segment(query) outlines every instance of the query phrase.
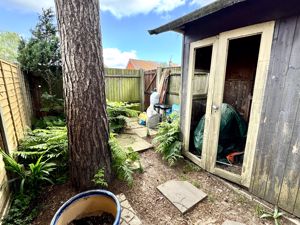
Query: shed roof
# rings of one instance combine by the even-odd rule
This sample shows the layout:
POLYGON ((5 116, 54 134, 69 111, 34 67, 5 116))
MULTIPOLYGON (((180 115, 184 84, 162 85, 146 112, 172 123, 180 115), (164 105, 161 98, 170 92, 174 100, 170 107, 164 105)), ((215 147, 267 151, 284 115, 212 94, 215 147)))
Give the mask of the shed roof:
POLYGON ((183 30, 183 26, 187 23, 191 22, 209 15, 231 6, 235 5, 242 2, 247 1, 245 0, 218 0, 206 6, 196 10, 188 14, 174 20, 157 28, 148 31, 150 35, 151 34, 158 34, 164 32, 173 30, 178 32, 182 32, 183 30))

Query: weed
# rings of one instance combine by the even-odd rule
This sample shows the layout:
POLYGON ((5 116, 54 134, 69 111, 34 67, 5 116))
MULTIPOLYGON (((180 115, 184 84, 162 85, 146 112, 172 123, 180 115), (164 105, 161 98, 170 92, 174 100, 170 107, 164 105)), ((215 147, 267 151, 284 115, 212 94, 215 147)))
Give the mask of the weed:
POLYGON ((183 172, 185 173, 196 172, 200 172, 202 169, 200 167, 193 163, 189 161, 185 161, 186 163, 184 167, 183 168, 183 172))
POLYGON ((186 181, 188 180, 187 174, 186 176, 183 172, 179 177, 181 180, 186 181))
POLYGON ((100 186, 103 187, 107 187, 108 185, 106 181, 105 180, 105 176, 104 169, 102 168, 100 168, 95 175, 93 180, 92 180, 95 184, 100 186))
POLYGON ((265 211, 264 208, 265 207, 262 207, 259 203, 257 206, 256 204, 255 211, 256 213, 259 217, 263 215, 265 211))
POLYGON ((273 219, 275 224, 276 225, 280 225, 279 219, 280 219, 283 214, 284 216, 284 213, 279 211, 278 207, 276 205, 273 212, 264 212, 260 217, 260 218, 273 219))
POLYGON ((199 181, 193 180, 192 183, 195 187, 200 188, 201 188, 201 183, 200 185, 199 181))

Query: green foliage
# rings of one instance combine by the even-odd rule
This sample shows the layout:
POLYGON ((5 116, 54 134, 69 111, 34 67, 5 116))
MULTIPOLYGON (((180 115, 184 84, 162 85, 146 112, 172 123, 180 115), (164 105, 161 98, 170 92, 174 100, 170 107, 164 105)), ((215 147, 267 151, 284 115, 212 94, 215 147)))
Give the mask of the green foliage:
POLYGON ((57 126, 53 126, 45 129, 36 129, 28 133, 26 137, 21 141, 18 150, 14 154, 18 156, 21 163, 29 165, 29 164, 35 162, 41 155, 46 160, 51 163, 55 163, 57 168, 52 174, 55 180, 60 179, 65 175, 67 170, 68 154, 68 148, 67 129, 65 126, 61 127, 57 126))
POLYGON ((36 202, 36 198, 35 194, 30 193, 25 194, 27 195, 19 194, 14 195, 10 209, 7 215, 3 218, 2 223, 4 225, 26 225, 31 224, 32 221, 36 218, 38 214, 38 210, 36 202))
POLYGON ((119 133, 125 128, 126 124, 126 117, 137 117, 139 113, 140 112, 134 109, 135 108, 136 108, 138 104, 131 104, 123 102, 113 102, 107 101, 107 110, 110 127, 111 132, 115 133, 119 133))
POLYGON ((95 175, 93 180, 92 180, 95 184, 100 186, 103 187, 107 187, 108 185, 106 181, 105 180, 105 175, 104 171, 105 172, 103 168, 100 168, 95 175))
POLYGON ((20 43, 21 39, 19 35, 17 33, 13 32, 0 32, 0 58, 7 61, 13 62, 13 63, 17 62, 18 52, 18 47, 20 43))
POLYGON ((280 218, 285 214, 283 212, 279 212, 279 210, 277 206, 275 206, 274 211, 270 213, 268 212, 266 212, 260 216, 260 218, 273 219, 275 224, 276 225, 280 225, 280 221, 279 223, 280 218))
POLYGON ((66 124, 65 119, 63 117, 51 116, 46 116, 41 119, 35 120, 33 120, 33 129, 39 128, 40 129, 44 129, 48 127, 64 127, 66 124))
POLYGON ((11 182, 18 182, 19 184, 21 194, 22 192, 23 194, 26 187, 26 190, 37 191, 40 186, 44 183, 46 182, 53 183, 51 179, 50 178, 50 173, 55 170, 56 166, 56 164, 47 162, 47 160, 43 161, 42 162, 43 156, 40 156, 36 162, 35 163, 31 163, 27 166, 19 163, 11 156, 7 154, 3 151, 1 149, 1 152, 0 152, 3 157, 5 163, 5 167, 7 170, 12 172, 16 177, 17 178, 12 179, 11 182))
POLYGON ((44 92, 41 97, 42 108, 40 110, 44 112, 52 113, 63 114, 64 110, 64 100, 56 97, 56 95, 52 95, 47 92, 44 92))
POLYGON ((189 161, 186 161, 186 163, 184 167, 183 168, 183 173, 196 172, 200 172, 202 169, 198 166, 195 164, 189 161))
POLYGON ((138 169, 138 170, 142 170, 140 162, 140 158, 138 153, 134 152, 132 148, 128 148, 126 149, 120 146, 120 145, 114 135, 114 134, 111 133, 109 142, 111 150, 112 156, 112 168, 120 180, 127 182, 127 184, 132 185, 133 181, 133 172, 138 169))
POLYGON ((22 40, 19 46, 19 53, 18 60, 20 63, 23 71, 30 75, 42 77, 48 85, 48 90, 50 94, 52 94, 52 90, 55 82, 61 78, 62 71, 61 70, 61 63, 60 46, 56 27, 54 24, 54 20, 55 18, 54 13, 51 9, 45 9, 39 17, 39 20, 35 28, 31 31, 32 37, 28 41, 22 40))
POLYGON ((183 158, 182 157, 181 153, 182 143, 180 139, 180 124, 179 117, 174 115, 171 115, 171 117, 172 121, 165 121, 160 123, 159 125, 158 132, 156 136, 153 141, 156 146, 156 152, 157 152, 162 154, 162 158, 168 162, 170 166, 173 166, 179 158, 183 158))

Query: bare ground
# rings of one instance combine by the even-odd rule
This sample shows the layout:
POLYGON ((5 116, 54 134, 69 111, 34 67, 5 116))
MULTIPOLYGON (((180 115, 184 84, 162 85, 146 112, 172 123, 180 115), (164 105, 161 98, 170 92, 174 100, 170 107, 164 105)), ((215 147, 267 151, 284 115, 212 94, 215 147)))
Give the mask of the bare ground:
MULTIPOLYGON (((159 155, 152 150, 141 153, 141 160, 144 168, 144 172, 135 174, 134 184, 131 188, 116 179, 109 189, 116 194, 124 193, 143 224, 158 225, 220 225, 227 219, 232 220, 250 225, 262 225, 273 224, 272 221, 259 219, 257 211, 257 204, 234 192, 213 176, 206 172, 191 166, 185 160, 181 160, 175 167, 170 168, 166 163, 162 161, 159 155), (208 197, 183 216, 167 199, 165 199, 155 187, 171 179, 187 180, 208 194, 208 197)), ((51 186, 45 190, 40 199, 44 208, 32 225, 45 225, 50 223, 51 219, 58 208, 69 198, 77 193, 69 184, 51 186)), ((281 225, 289 225, 292 223, 282 220, 281 225)))

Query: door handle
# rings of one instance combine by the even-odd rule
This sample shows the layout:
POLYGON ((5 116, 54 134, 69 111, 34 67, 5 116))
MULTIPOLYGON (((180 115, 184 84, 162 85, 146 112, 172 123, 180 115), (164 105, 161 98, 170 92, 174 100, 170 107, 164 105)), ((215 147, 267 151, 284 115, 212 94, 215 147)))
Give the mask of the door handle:
POLYGON ((216 111, 217 110, 220 108, 218 106, 213 104, 212 107, 212 109, 216 111))

